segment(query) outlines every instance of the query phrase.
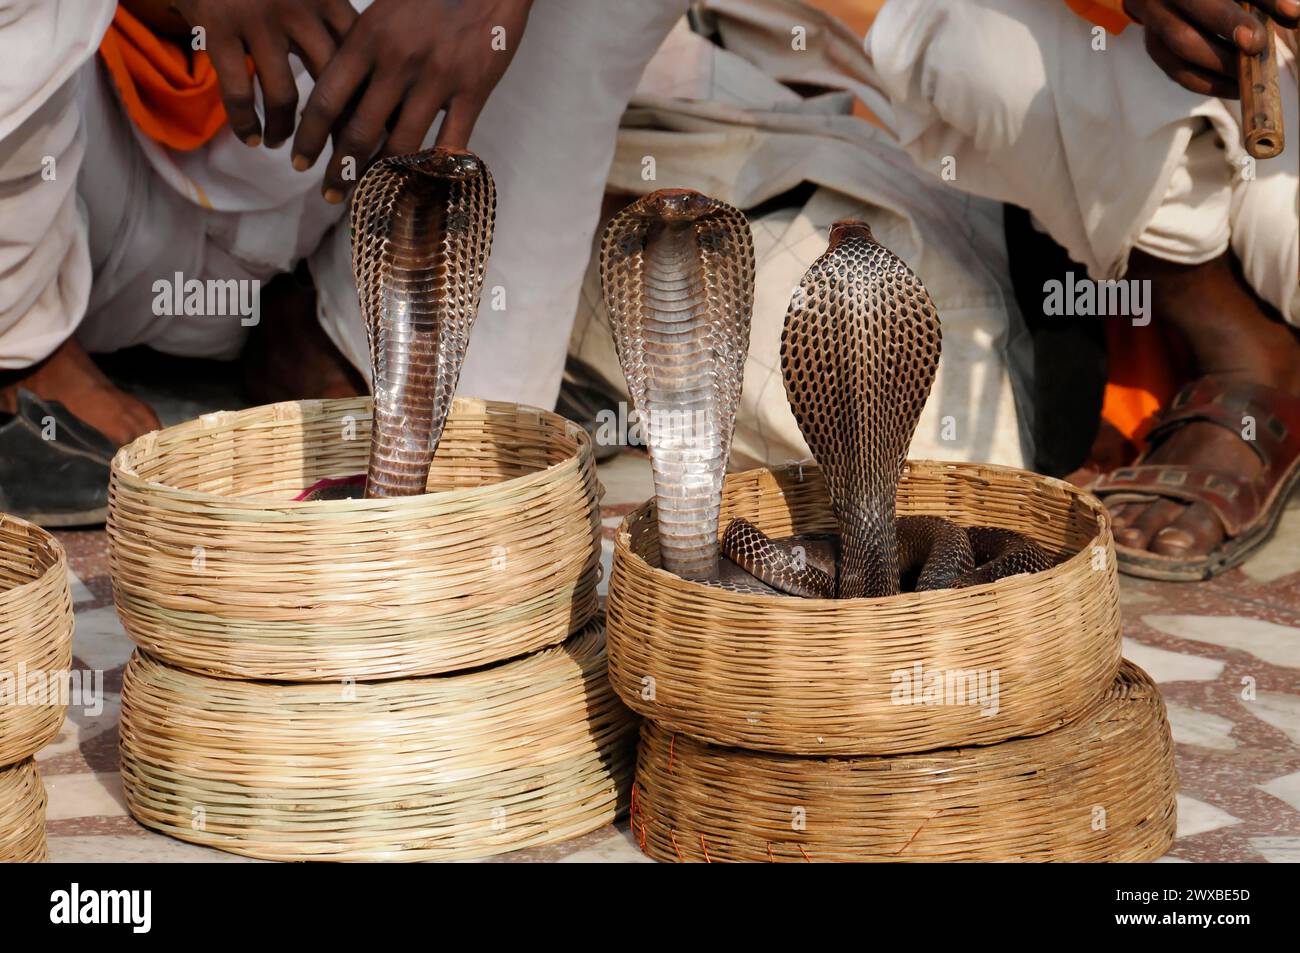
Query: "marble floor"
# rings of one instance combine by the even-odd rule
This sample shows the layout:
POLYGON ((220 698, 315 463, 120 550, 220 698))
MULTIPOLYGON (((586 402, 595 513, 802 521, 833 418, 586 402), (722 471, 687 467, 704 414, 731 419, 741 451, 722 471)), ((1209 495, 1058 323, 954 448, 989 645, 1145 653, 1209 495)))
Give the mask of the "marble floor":
MULTIPOLYGON (((1126 655, 1151 673, 1164 691, 1173 728, 1180 782, 1178 836, 1168 861, 1300 861, 1300 499, 1296 499, 1275 539, 1245 567, 1205 584, 1164 584, 1124 578, 1122 588, 1126 655)), ((132 648, 112 606, 105 534, 100 530, 59 533, 70 557, 76 615, 75 666, 105 671, 104 711, 93 717, 73 711, 57 739, 37 759, 49 793, 48 850, 53 861, 160 861, 237 862, 245 859, 173 840, 140 827, 127 813, 117 772, 119 690, 123 668, 132 648)), ((606 578, 614 530, 622 516, 651 494, 646 458, 630 451, 601 467, 606 578)), ((516 852, 492 859, 507 862, 645 861, 623 823, 560 845, 516 852)))

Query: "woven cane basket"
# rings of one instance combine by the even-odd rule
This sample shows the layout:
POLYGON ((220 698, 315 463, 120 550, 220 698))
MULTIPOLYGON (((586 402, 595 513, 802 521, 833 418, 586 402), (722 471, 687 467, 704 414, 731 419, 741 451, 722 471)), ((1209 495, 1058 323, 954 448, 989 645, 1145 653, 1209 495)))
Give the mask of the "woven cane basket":
POLYGON ((991 745, 914 754, 834 759, 803 757, 713 747, 647 722, 643 726, 632 808, 632 832, 645 854, 664 861, 1147 861, 1165 854, 1174 837, 1176 780, 1170 732, 1160 694, 1144 672, 1125 661, 1110 688, 1075 721, 1050 734, 991 745))
POLYGON ((29 758, 12 765, 0 768, 0 863, 31 862, 44 862, 47 858, 47 847, 45 834, 46 794, 33 760, 29 758))
POLYGON ((370 401, 364 398, 281 403, 244 411, 216 413, 142 437, 119 452, 113 462, 108 527, 115 601, 125 628, 138 645, 156 657, 194 671, 236 678, 298 681, 387 678, 453 671, 489 664, 558 643, 590 621, 597 609, 599 494, 589 440, 582 428, 548 412, 506 403, 456 399, 429 477, 429 494, 398 499, 291 501, 318 480, 364 473, 369 451, 370 401))
POLYGON ((73 620, 65 553, 59 543, 47 532, 21 519, 0 513, 0 765, 10 765, 29 756, 55 738, 65 716, 66 674, 71 667, 73 620))
POLYGON ((240 682, 185 672, 137 651, 122 681, 121 766, 128 809, 142 824, 178 838, 260 858, 287 860, 439 860, 476 857, 573 838, 611 822, 625 803, 632 767, 635 720, 606 683, 603 633, 597 621, 563 644, 520 659, 466 674, 343 685, 240 682))
MULTIPOLYGON (((886 754, 983 743, 1050 731, 1076 716, 1110 684, 1120 661, 1118 587, 1109 519, 1100 503, 1066 483, 1013 469, 994 466, 913 461, 908 466, 897 497, 899 514, 939 514, 965 525, 993 525, 1018 530, 1037 540, 1058 562, 1051 570, 968 588, 873 599, 825 600, 740 594, 690 582, 660 569, 653 504, 627 515, 617 535, 608 604, 610 679, 628 706, 667 729, 722 745, 800 754, 886 754), (928 686, 942 683, 963 691, 996 684, 998 704, 915 705, 928 686)), ((826 489, 815 467, 752 471, 727 478, 721 523, 745 516, 773 537, 834 530, 826 489)))

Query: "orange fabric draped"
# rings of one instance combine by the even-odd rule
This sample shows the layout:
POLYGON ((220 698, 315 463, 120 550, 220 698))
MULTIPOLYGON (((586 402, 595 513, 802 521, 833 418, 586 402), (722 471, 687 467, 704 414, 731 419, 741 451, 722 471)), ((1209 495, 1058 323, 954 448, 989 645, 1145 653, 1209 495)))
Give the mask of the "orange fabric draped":
POLYGON ((166 147, 179 151, 192 151, 205 145, 224 125, 226 118, 216 72, 207 53, 203 51, 187 51, 175 42, 156 35, 119 3, 112 22, 99 47, 99 53, 129 117, 143 133, 166 147))
POLYGON ((1102 417, 1136 446, 1140 447, 1154 420, 1154 415, 1167 404, 1188 379, 1188 364, 1183 345, 1154 324, 1138 327, 1119 319, 1106 319, 1108 377, 1103 399, 1102 417))
POLYGON ((1122 9, 1122 0, 1065 0, 1068 6, 1078 14, 1103 27, 1109 32, 1118 34, 1132 22, 1122 9))

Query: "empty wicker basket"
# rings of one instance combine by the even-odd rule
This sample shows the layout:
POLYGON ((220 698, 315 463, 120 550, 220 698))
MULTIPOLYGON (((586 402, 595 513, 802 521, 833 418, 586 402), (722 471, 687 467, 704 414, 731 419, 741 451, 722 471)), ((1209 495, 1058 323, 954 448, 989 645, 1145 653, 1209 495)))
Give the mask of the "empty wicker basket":
POLYGON ((631 772, 635 720, 607 685, 602 627, 595 622, 563 644, 511 662, 465 674, 341 685, 240 682, 184 672, 137 651, 122 680, 121 769, 129 811, 144 825, 182 839, 256 857, 285 860, 438 860, 475 857, 568 839, 610 823, 623 805, 631 772))
POLYGON ((46 794, 34 762, 29 758, 12 765, 0 768, 0 863, 25 862, 40 862, 47 860, 47 847, 45 834, 46 794))
POLYGON ((0 513, 0 765, 8 765, 28 757, 54 738, 65 716, 66 675, 71 666, 73 621, 65 554, 61 546, 49 533, 23 520, 0 513))
MULTIPOLYGON (((914 461, 909 464, 898 493, 899 514, 938 514, 965 525, 991 525, 1020 530, 1038 541, 1058 562, 1051 570, 968 588, 873 599, 823 600, 740 594, 684 580, 660 568, 653 503, 626 517, 617 535, 608 605, 610 678, 625 703, 663 728, 722 745, 801 754, 885 754, 993 742, 1050 731, 1077 716, 1111 683, 1120 661, 1118 589, 1109 518, 1098 501, 1066 483, 1014 469, 982 465, 914 461), (942 704, 928 703, 934 691, 942 692, 942 704)), ((722 521, 745 516, 773 537, 834 530, 825 487, 815 466, 777 471, 754 470, 727 478, 722 521)))
POLYGON ((996 745, 893 756, 824 759, 715 748, 649 723, 644 724, 632 808, 632 833, 649 857, 672 861, 1144 861, 1166 853, 1174 837, 1176 781, 1170 732, 1160 694, 1142 670, 1126 662, 1109 690, 1072 723, 1049 735, 1015 740, 996 745))
POLYGON ((582 428, 554 414, 512 404, 458 398, 449 418, 424 495, 398 499, 291 502, 319 479, 364 473, 369 450, 370 400, 362 399, 293 402, 214 414, 140 438, 120 451, 113 462, 108 527, 115 601, 125 628, 138 645, 156 657, 191 670, 230 677, 297 681, 388 678, 452 671, 489 664, 558 643, 590 621, 597 609, 599 496, 589 440, 582 428))

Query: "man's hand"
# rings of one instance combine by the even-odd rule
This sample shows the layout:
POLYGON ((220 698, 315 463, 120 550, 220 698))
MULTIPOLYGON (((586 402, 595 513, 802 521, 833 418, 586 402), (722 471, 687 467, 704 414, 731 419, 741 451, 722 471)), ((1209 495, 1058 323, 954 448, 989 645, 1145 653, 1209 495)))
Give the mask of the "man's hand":
POLYGON ((175 0, 175 8, 191 27, 202 27, 206 34, 206 47, 216 70, 231 128, 240 139, 254 147, 264 140, 269 147, 279 146, 294 132, 298 95, 288 57, 294 52, 315 78, 324 70, 358 16, 347 0, 175 0), (254 106, 253 85, 245 60, 250 55, 264 96, 265 130, 261 127, 254 106))
MULTIPOLYGON (((1151 57, 1172 79, 1193 92, 1224 98, 1238 98, 1237 62, 1240 53, 1255 55, 1264 51, 1267 40, 1266 33, 1255 18, 1245 12, 1236 0, 1124 0, 1125 12, 1144 27, 1146 48, 1151 57)), ((1300 17, 1300 0, 1256 0, 1256 6, 1285 28, 1295 28, 1300 17)))
POLYGON ((319 77, 304 110, 292 148, 295 168, 306 169, 314 163, 332 132, 335 146, 322 188, 326 199, 338 203, 353 183, 344 178, 345 167, 358 172, 382 144, 385 156, 417 151, 440 111, 446 111, 436 144, 464 149, 483 105, 513 58, 524 30, 532 0, 375 0, 348 32, 338 52, 319 77))

